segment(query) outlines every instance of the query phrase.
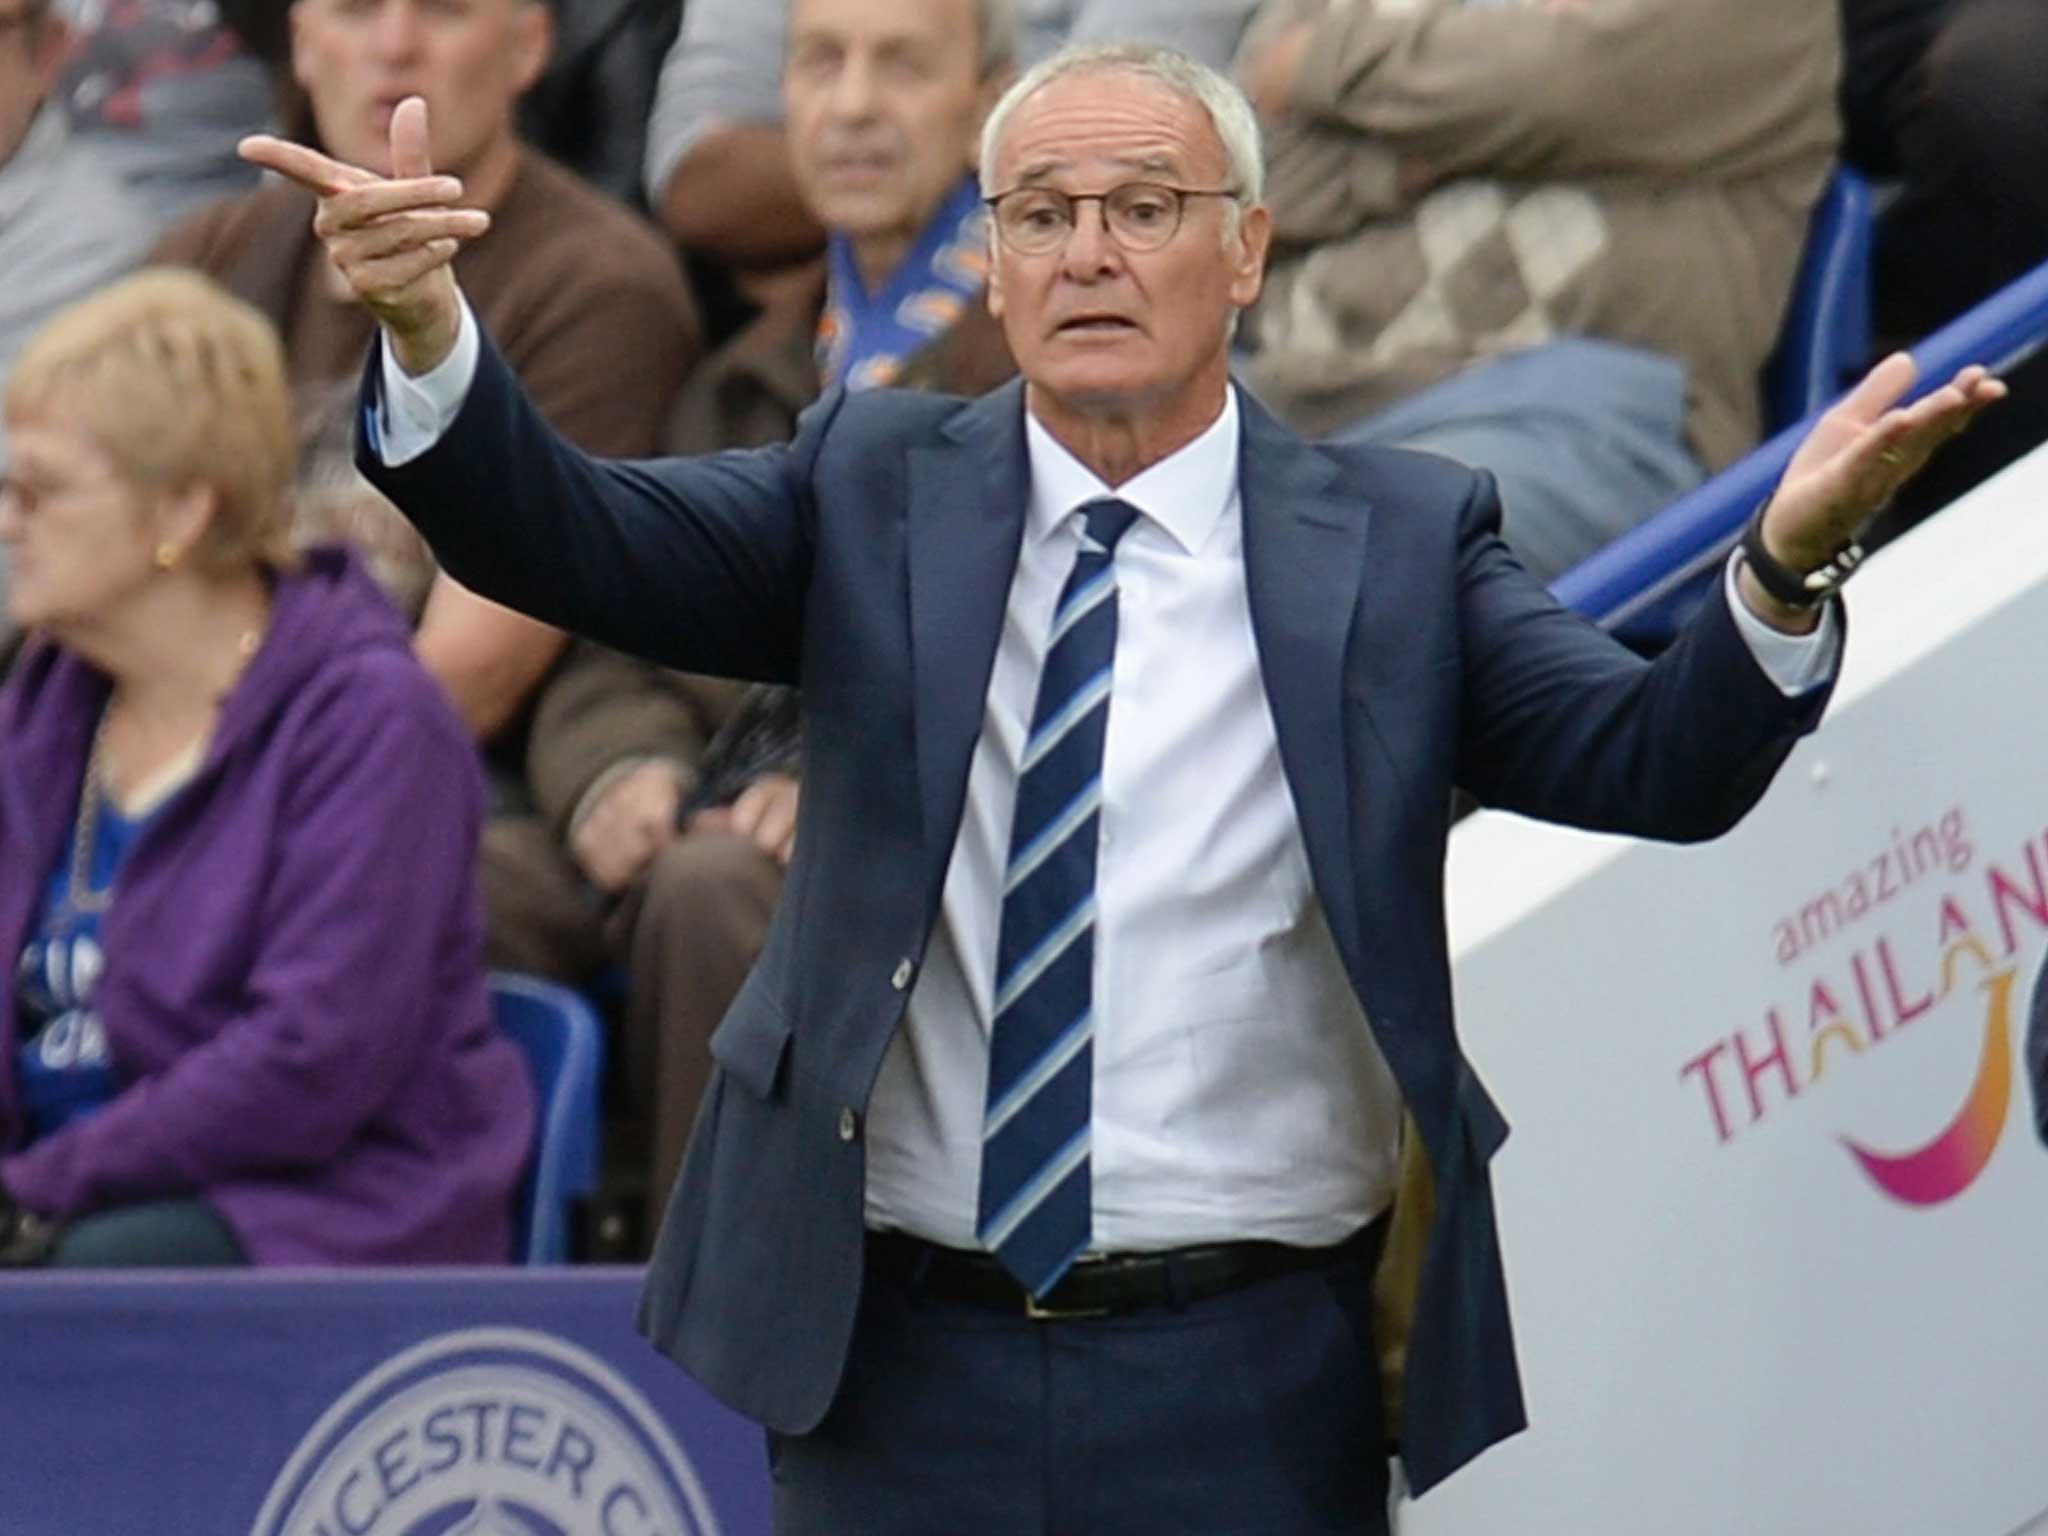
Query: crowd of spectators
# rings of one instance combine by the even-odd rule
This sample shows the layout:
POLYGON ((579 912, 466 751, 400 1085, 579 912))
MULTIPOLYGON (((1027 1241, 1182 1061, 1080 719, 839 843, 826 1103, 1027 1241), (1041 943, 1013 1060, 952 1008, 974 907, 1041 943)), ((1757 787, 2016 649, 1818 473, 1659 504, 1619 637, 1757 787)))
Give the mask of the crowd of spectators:
MULTIPOLYGON (((1779 333, 1813 207, 1843 156, 1884 185, 1877 319, 1887 342, 1911 342, 2048 256, 2048 197, 2031 168, 2048 130, 2048 92, 2031 66, 2048 37, 2037 0, 427 0, 0 0, 0 387, 39 331, 76 336, 94 313, 183 333, 231 313, 281 337, 293 481, 288 554, 251 557, 272 614, 259 655, 168 753, 189 770, 152 798, 87 752, 122 681, 87 620, 49 605, 46 568, 9 594, 9 554, 30 559, 36 481, 0 428, 0 656, 34 626, 0 729, 0 863, 40 860, 0 912, 0 952, 39 957, 0 998, 0 1216, 53 1230, 140 1199, 202 1202, 226 1251, 256 1259, 298 1253, 245 1214, 237 1179, 337 1180, 272 1147, 230 1167, 171 1148, 147 1174, 95 1180, 50 1143, 178 1112, 156 1080, 248 1020, 151 1014, 178 1048, 134 1047, 133 995, 53 996, 51 883, 95 814, 102 834, 198 804, 246 706, 296 610, 391 605, 483 767, 483 795, 362 779, 419 915, 442 878, 480 889, 481 946, 440 911, 435 963, 405 974, 436 1018, 407 1025, 408 1050, 472 1050, 486 964, 591 988, 614 1020, 611 1254, 642 1252, 675 1174, 709 1070, 708 1036, 765 939, 800 818, 800 701, 781 690, 673 673, 572 639, 466 592, 352 466, 353 399, 374 326, 343 294, 314 233, 309 195, 258 181, 233 151, 241 134, 275 125, 346 162, 385 173, 396 103, 428 98, 434 163, 490 221, 455 261, 463 292, 541 410, 581 446, 613 456, 744 447, 786 439, 802 409, 830 386, 981 393, 1014 372, 985 296, 988 226, 974 155, 982 119, 1015 71, 1070 40, 1139 36, 1235 69, 1262 113, 1276 238, 1264 295, 1236 337, 1239 381, 1297 430, 1433 448, 1496 471, 1510 544, 1552 578, 1754 446, 1763 428, 1757 379, 1779 333), (39 1089, 23 1045, 61 1014, 92 1015, 103 1079, 69 1131, 11 1107, 39 1089), (87 298, 142 264, 206 274, 142 293, 103 313, 87 298)), ((10 390, 8 419, 130 472, 132 503, 162 482, 156 439, 192 441, 209 404, 195 391, 190 422, 69 414, 67 397, 10 390)), ((2048 390, 2020 390, 2002 418, 1915 489, 1920 515, 2048 436, 2048 390)), ((93 600, 154 612, 190 573, 151 564, 149 539, 93 600)), ((256 950, 282 920, 257 900, 295 829, 278 825, 279 850, 243 849, 256 950)), ((362 1086, 361 1125, 403 1100, 388 1076, 362 1086)), ((130 893, 113 876, 82 893, 117 916, 130 893)), ((337 1260, 407 1250, 383 1240, 316 1250, 337 1260)), ((305 1143, 339 1160, 356 1123, 305 1143)), ((381 902, 391 883, 345 861, 381 902)))

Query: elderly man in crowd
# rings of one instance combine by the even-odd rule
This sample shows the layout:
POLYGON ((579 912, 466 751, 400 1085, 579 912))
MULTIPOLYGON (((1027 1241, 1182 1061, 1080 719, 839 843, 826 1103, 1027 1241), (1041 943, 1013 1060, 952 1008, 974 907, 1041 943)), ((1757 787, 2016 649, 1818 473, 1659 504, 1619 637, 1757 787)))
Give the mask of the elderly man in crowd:
POLYGON ((1649 664, 1557 606, 1502 545, 1491 478, 1432 456, 1302 442, 1230 385, 1232 321, 1258 295, 1269 232, 1255 120, 1229 84, 1178 54, 1128 47, 1060 54, 1016 83, 988 120, 982 166, 995 226, 989 297, 1024 379, 971 401, 888 390, 830 393, 785 448, 625 464, 589 458, 549 431, 463 302, 440 243, 474 227, 431 173, 416 104, 401 107, 390 181, 270 139, 245 151, 318 189, 329 250, 384 329, 365 382, 363 463, 465 579, 542 617, 667 664, 803 685, 805 794, 787 892, 760 962, 712 1041, 719 1066, 646 1281, 642 1322, 659 1345, 769 1431, 782 1533, 1383 1532, 1386 1511, 1368 1297, 1406 1103, 1438 1194, 1407 1370, 1402 1451, 1422 1488, 1522 1424, 1487 1168, 1507 1126, 1460 1053, 1451 1015, 1441 872, 1453 784, 1518 811, 1626 832, 1707 838, 1740 818, 1824 704, 1839 650, 1843 552, 1880 497, 1999 387, 1974 373, 1900 411, 1912 364, 1891 359, 1816 431, 1687 633, 1649 664))
MULTIPOLYGON (((145 211, 90 149, 71 138, 64 107, 52 97, 67 54, 69 30, 50 0, 0 0, 0 275, 0 384, 30 336, 54 313, 136 264, 153 234, 145 211)), ((7 559, 0 550, 0 662, 8 653, 7 559)), ((6 434, 0 426, 0 470, 7 464, 6 434)))
POLYGON ((1245 328, 1246 382, 1296 430, 1427 448, 1491 470, 1500 480, 1507 540, 1530 570, 1550 580, 1756 444, 1760 429, 1759 373, 1775 343, 1815 202, 1829 174, 1838 137, 1834 94, 1840 59, 1836 0, 1438 0, 1403 6, 1267 0, 1245 44, 1246 79, 1271 126, 1276 253, 1264 298, 1245 328))
MULTIPOLYGON (((499 963, 580 979, 619 960, 626 965, 623 1043, 626 1124, 646 1132, 647 1237, 667 1199, 712 1066, 707 1040, 759 952, 782 882, 797 801, 793 702, 761 692, 736 703, 732 686, 661 668, 584 643, 575 647, 537 701, 526 761, 537 817, 493 829, 502 892, 492 938, 499 963)), ((900 386, 976 395, 1015 371, 985 298, 989 230, 971 160, 980 122, 1009 77, 1015 27, 1008 0, 794 0, 784 87, 792 165, 807 208, 828 232, 828 263, 696 371, 671 422, 666 447, 686 452, 785 441, 823 385, 900 386)))

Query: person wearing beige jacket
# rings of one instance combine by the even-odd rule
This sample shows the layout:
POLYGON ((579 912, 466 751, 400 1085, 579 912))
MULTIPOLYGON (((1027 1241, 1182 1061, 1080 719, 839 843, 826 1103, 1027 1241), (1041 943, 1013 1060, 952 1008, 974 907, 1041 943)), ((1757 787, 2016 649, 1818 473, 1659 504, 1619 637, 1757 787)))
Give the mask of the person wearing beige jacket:
POLYGON ((1539 575, 1553 577, 1756 443, 1761 429, 1758 377, 1778 334, 1812 209, 1830 174, 1839 135, 1834 98, 1841 51, 1835 0, 1267 0, 1246 39, 1239 70, 1266 120, 1276 240, 1264 297, 1241 334, 1241 378, 1296 429, 1432 448, 1493 470, 1501 478, 1508 540, 1539 575))

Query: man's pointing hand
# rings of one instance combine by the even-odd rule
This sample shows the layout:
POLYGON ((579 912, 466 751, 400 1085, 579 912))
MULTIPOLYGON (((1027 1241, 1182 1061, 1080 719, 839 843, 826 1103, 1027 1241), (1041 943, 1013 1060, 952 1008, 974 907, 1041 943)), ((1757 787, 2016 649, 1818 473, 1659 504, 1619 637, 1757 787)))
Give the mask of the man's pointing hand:
POLYGON ((488 213, 458 206, 463 190, 460 180, 432 172, 427 103, 415 95, 398 104, 390 124, 391 174, 388 178, 332 159, 307 147, 264 134, 241 140, 240 156, 304 186, 320 199, 313 228, 348 285, 387 331, 396 361, 409 375, 425 374, 449 355, 459 331, 461 303, 449 263, 463 244, 489 229, 488 213))

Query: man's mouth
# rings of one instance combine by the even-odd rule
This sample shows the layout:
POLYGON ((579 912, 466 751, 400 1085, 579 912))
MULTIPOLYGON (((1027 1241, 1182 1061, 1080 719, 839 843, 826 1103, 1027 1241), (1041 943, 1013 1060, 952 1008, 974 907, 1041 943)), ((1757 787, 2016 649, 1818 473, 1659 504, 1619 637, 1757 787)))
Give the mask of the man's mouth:
POLYGON ((886 152, 868 152, 842 153, 827 156, 823 167, 829 175, 857 179, 881 176, 890 173, 896 166, 896 157, 886 152))
POLYGON ((1107 313, 1085 313, 1062 320, 1055 327, 1055 334, 1104 336, 1137 332, 1138 326, 1125 316, 1107 313))

